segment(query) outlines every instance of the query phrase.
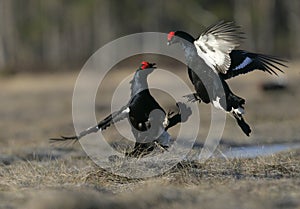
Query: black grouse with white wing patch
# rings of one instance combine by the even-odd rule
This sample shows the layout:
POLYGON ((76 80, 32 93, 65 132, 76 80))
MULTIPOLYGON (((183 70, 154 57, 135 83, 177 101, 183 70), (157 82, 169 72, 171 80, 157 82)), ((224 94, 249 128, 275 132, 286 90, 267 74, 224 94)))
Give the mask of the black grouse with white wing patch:
POLYGON ((252 53, 240 50, 234 50, 240 43, 243 38, 239 27, 231 22, 224 22, 222 21, 208 28, 200 35, 198 39, 194 39, 191 35, 183 31, 173 31, 168 34, 168 45, 176 43, 180 43, 185 53, 188 69, 188 74, 191 81, 194 86, 196 93, 186 96, 189 101, 202 101, 205 103, 212 103, 216 108, 221 109, 231 114, 236 120, 238 124, 248 137, 251 131, 249 126, 243 118, 245 100, 232 92, 225 80, 235 76, 249 72, 257 69, 268 72, 272 74, 276 74, 276 70, 281 71, 276 65, 285 66, 282 60, 271 56, 252 53), (224 90, 224 95, 217 92, 224 90))

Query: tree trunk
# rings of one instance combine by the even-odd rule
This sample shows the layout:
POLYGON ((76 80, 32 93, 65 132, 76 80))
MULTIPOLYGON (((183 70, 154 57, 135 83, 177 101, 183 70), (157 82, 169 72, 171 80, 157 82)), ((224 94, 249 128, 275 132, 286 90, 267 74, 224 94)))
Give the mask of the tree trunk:
POLYGON ((288 13, 288 22, 289 32, 287 38, 287 42, 289 42, 289 52, 290 56, 299 58, 300 54, 300 8, 300 4, 299 0, 291 0, 287 1, 282 1, 285 3, 288 13))
POLYGON ((275 16, 274 18, 275 12, 275 1, 273 0, 264 0, 262 1, 257 1, 258 15, 260 15, 260 20, 258 26, 258 35, 257 33, 258 41, 257 39, 258 47, 258 51, 260 51, 264 53, 274 54, 273 49, 274 51, 275 37, 274 27, 275 21, 275 16))
POLYGON ((255 41, 254 43, 253 37, 254 33, 253 28, 253 23, 252 19, 251 12, 252 7, 251 0, 242 0, 244 1, 239 0, 235 0, 234 3, 234 18, 237 24, 241 26, 242 26, 242 31, 245 32, 247 40, 243 43, 244 47, 248 50, 255 50, 256 48, 255 41))
POLYGON ((5 55, 4 42, 3 44, 4 40, 4 36, 3 38, 4 34, 3 33, 5 29, 4 26, 4 21, 3 23, 4 15, 3 17, 4 11, 3 13, 4 7, 4 2, 2 1, 0 1, 0 70, 1 70, 5 67, 6 63, 5 55))
POLYGON ((0 10, 0 16, 1 20, 0 21, 0 64, 2 68, 8 66, 6 65, 11 65, 17 61, 16 58, 18 50, 17 48, 18 44, 18 40, 17 35, 15 17, 13 5, 13 1, 1 1, 0 10))

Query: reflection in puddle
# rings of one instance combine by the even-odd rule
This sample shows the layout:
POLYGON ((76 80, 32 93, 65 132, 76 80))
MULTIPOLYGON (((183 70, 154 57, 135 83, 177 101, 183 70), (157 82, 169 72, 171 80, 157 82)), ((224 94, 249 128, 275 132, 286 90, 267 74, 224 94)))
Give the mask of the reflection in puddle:
POLYGON ((300 147, 300 143, 293 143, 289 144, 283 144, 263 145, 257 146, 239 147, 235 147, 223 150, 216 151, 213 157, 222 157, 222 156, 226 158, 253 158, 262 156, 266 156, 279 153, 279 152, 288 151, 295 149, 299 149, 300 147))

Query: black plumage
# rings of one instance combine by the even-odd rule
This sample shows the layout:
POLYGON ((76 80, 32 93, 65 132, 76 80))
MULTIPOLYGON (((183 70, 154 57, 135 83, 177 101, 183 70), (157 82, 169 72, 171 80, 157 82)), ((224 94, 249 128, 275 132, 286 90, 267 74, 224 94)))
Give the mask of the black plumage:
POLYGON ((196 39, 189 34, 183 31, 173 31, 168 34, 168 45, 179 43, 182 47, 184 51, 188 68, 188 75, 196 91, 194 94, 184 96, 189 100, 193 102, 197 101, 207 103, 211 103, 217 108, 222 109, 232 115, 236 120, 238 125, 248 137, 251 131, 250 127, 243 118, 245 100, 232 92, 225 80, 236 76, 250 72, 256 69, 277 75, 277 72, 283 72, 277 65, 281 66, 285 66, 283 60, 272 56, 247 52, 242 50, 234 50, 243 38, 243 34, 235 24, 231 22, 224 22, 223 21, 211 26, 207 29, 196 39), (220 94, 220 90, 224 91, 224 95, 220 94))
POLYGON ((155 64, 143 62, 137 70, 133 78, 130 82, 131 86, 131 97, 128 103, 119 110, 114 112, 102 120, 95 126, 89 128, 83 131, 77 136, 55 138, 49 139, 54 141, 75 140, 77 141, 81 138, 88 134, 97 132, 98 130, 103 131, 113 124, 124 119, 128 119, 132 128, 131 130, 136 140, 133 150, 125 153, 126 156, 137 157, 141 155, 147 154, 153 150, 156 145, 160 146, 162 148, 167 148, 170 144, 171 137, 168 133, 167 130, 178 123, 186 121, 191 113, 191 109, 182 103, 176 103, 180 110, 175 114, 168 114, 167 117, 164 110, 150 93, 147 80, 148 75, 152 73, 155 68, 155 64))

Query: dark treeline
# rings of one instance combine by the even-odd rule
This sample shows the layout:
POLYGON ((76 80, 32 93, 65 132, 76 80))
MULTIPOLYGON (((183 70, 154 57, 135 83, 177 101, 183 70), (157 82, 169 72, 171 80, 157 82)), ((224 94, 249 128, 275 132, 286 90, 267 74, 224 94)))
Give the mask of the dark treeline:
POLYGON ((137 32, 152 31, 167 32, 171 30, 185 30, 197 37, 203 28, 222 19, 235 21, 241 26, 246 34, 246 38, 243 48, 285 57, 286 58, 299 58, 300 54, 300 0, 233 0, 229 1, 213 0, 158 0, 48 0, 0 0, 0 69, 21 71, 33 69, 50 70, 71 69, 81 67, 90 55, 106 43, 122 36, 137 32))

